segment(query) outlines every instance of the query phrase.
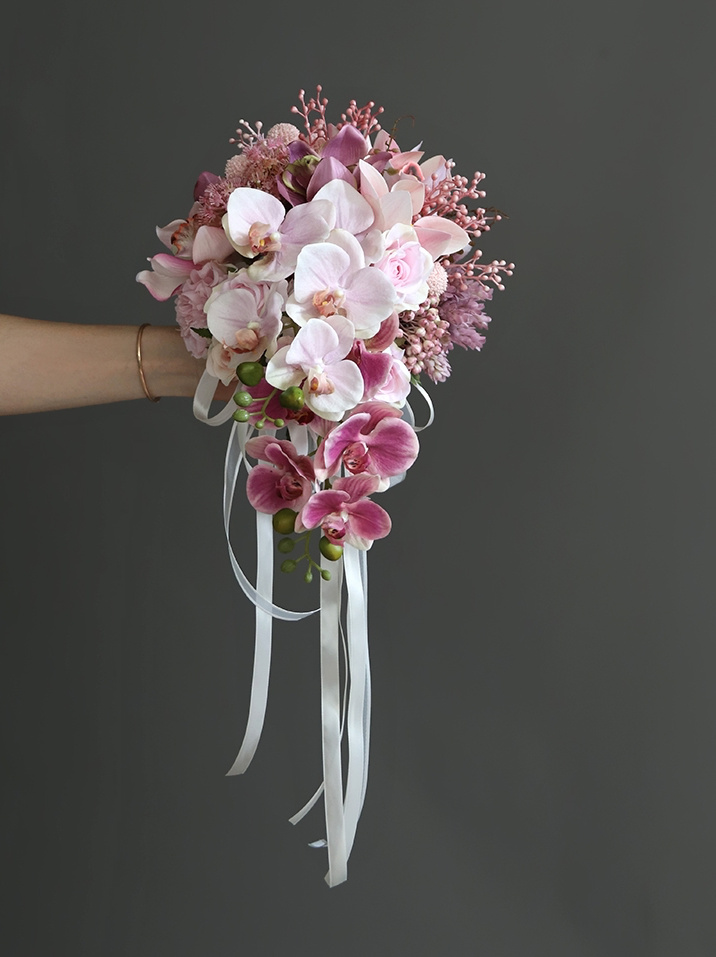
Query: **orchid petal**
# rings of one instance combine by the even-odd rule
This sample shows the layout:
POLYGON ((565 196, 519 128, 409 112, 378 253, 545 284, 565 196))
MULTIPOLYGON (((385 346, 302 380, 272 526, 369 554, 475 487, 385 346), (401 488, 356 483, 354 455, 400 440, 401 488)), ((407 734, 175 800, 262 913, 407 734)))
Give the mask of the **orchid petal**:
POLYGON ((170 298, 188 277, 194 268, 194 263, 168 254, 161 253, 156 255, 149 260, 152 266, 152 270, 143 270, 137 274, 136 280, 146 286, 152 296, 159 301, 164 301, 170 298))
POLYGON ((227 204, 227 210, 223 223, 228 236, 240 253, 248 258, 254 258, 249 237, 249 230, 255 222, 266 224, 271 231, 277 231, 286 214, 283 204, 274 196, 263 191, 248 187, 239 187, 230 194, 227 204))
POLYGON ((377 333, 365 341, 366 348, 372 351, 382 351, 392 344, 397 337, 400 331, 399 318, 397 311, 393 311, 391 315, 382 322, 377 333))
POLYGON ((389 165, 392 170, 399 172, 407 165, 418 164, 425 152, 417 149, 409 151, 394 153, 391 158, 389 165))
POLYGON ((419 181, 414 177, 411 176, 401 180, 393 187, 392 192, 408 192, 411 198, 413 216, 419 216, 424 203, 425 193, 425 187, 423 183, 419 181))
POLYGON ((265 378, 270 385, 283 391, 290 387, 300 385, 305 377, 305 372, 294 364, 288 363, 286 358, 291 346, 284 346, 273 355, 266 366, 265 378))
POLYGON ((380 198, 388 193, 388 187, 383 177, 374 167, 362 160, 358 164, 360 175, 360 192, 369 203, 373 199, 376 203, 380 198))
POLYGON ((342 360, 327 367, 325 373, 334 391, 321 394, 306 393, 306 403, 310 409, 324 418, 337 422, 347 410, 355 406, 360 400, 363 393, 363 379, 356 364, 349 360, 342 360))
POLYGON ((377 503, 366 499, 348 506, 349 516, 348 533, 345 539, 356 547, 364 550, 370 547, 366 543, 386 537, 391 531, 392 524, 388 513, 377 503))
POLYGON ((350 233, 343 229, 333 229, 328 236, 327 242, 337 245, 348 254, 349 260, 347 271, 354 272, 365 267, 365 260, 362 247, 356 238, 350 233))
POLYGON ((355 127, 350 124, 346 124, 341 129, 327 144, 323 151, 323 157, 334 158, 346 167, 355 165, 365 156, 369 147, 365 136, 355 127))
POLYGON ((321 241, 328 236, 335 223, 335 210, 332 203, 326 201, 314 200, 309 204, 298 206, 288 211, 280 231, 283 240, 289 243, 303 246, 321 241))
POLYGON ((360 357, 359 368, 364 381, 364 392, 362 397, 364 401, 372 398, 386 383, 392 367, 393 358, 385 352, 373 352, 363 351, 360 357))
POLYGON ((413 216, 413 207, 410 193, 403 190, 392 190, 391 192, 382 197, 380 202, 383 219, 383 229, 388 230, 393 226, 397 224, 402 224, 411 225, 413 216))
POLYGON ((414 429, 402 418, 390 418, 386 417, 379 422, 366 440, 368 445, 371 462, 374 467, 373 471, 382 477, 392 477, 405 471, 414 463, 419 451, 419 443, 414 429))
POLYGON ((162 227, 156 227, 156 233, 161 242, 168 248, 172 250, 172 237, 179 227, 185 224, 187 220, 181 219, 177 219, 162 227))
POLYGON ((469 242, 469 236, 466 231, 452 221, 440 216, 428 216, 419 219, 413 224, 421 244, 436 261, 441 256, 457 252, 465 247, 469 242))
POLYGON ((338 334, 328 323, 321 319, 316 318, 308 321, 306 325, 301 328, 288 349, 286 360, 289 364, 302 367, 306 371, 320 363, 324 362, 327 355, 332 355, 338 345, 339 339, 338 334))
POLYGON ((350 258, 347 252, 338 245, 331 243, 314 243, 304 248, 298 256, 294 281, 294 295, 297 300, 304 302, 312 298, 318 292, 342 286, 344 277, 350 266, 350 258))
POLYGON ((380 483, 379 477, 372 475, 361 475, 357 476, 348 476, 337 479, 333 484, 334 488, 348 493, 350 503, 354 503, 377 491, 380 483))
POLYGON ((331 489, 315 492, 303 508, 300 517, 306 529, 317 527, 325 517, 335 511, 339 511, 347 502, 349 498, 348 493, 331 489))
POLYGON ((347 230, 354 235, 359 234, 373 225, 375 215, 369 203, 362 197, 358 191, 343 180, 332 180, 319 190, 314 199, 327 199, 334 203, 336 210, 336 227, 347 230))
POLYGON ((374 267, 365 267, 352 275, 346 286, 347 296, 345 307, 346 315, 354 324, 357 337, 368 338, 377 332, 382 321, 390 316, 393 311, 396 301, 395 289, 386 275, 374 267))
POLYGON ((342 180, 348 183, 352 188, 357 188, 355 177, 338 159, 329 156, 325 156, 317 165, 312 175, 306 191, 306 198, 310 201, 323 186, 334 180, 342 180))
POLYGON ((195 263, 200 264, 210 260, 222 262, 235 250, 222 228, 205 225, 201 225, 197 231, 192 248, 192 258, 195 263))

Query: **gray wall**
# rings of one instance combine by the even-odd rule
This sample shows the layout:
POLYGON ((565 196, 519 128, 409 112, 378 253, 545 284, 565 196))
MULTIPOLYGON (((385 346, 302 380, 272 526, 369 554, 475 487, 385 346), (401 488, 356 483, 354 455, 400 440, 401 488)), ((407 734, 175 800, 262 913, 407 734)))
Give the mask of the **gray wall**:
POLYGON ((153 302, 133 276, 157 250, 153 227, 185 213, 196 173, 222 167, 237 119, 289 120, 296 90, 322 82, 336 112, 351 98, 384 102, 390 119, 411 112, 427 151, 453 154, 461 171, 486 170, 488 199, 511 215, 484 239, 485 257, 514 259, 519 269, 492 305, 493 325, 483 354, 456 354, 452 380, 431 390, 438 413, 407 482, 388 495, 396 532, 370 553, 375 710, 370 786, 346 885, 327 890, 324 853, 305 846, 323 832, 319 812, 294 831, 286 822, 320 779, 318 660, 314 625, 279 626, 267 730, 254 765, 244 778, 224 778, 240 741, 248 701, 252 610, 233 582, 221 537, 220 484, 226 432, 197 424, 187 400, 144 402, 2 419, 1 663, 3 951, 14 956, 190 957, 256 954, 523 957, 693 957, 714 953, 716 735, 713 562, 714 152, 714 8, 701 2, 540 3, 356 4, 338 15, 332 5, 125 3, 110 7, 74 0, 42 10, 27 4, 7 15, 2 38, 2 312, 60 321, 171 324, 172 308, 153 302))

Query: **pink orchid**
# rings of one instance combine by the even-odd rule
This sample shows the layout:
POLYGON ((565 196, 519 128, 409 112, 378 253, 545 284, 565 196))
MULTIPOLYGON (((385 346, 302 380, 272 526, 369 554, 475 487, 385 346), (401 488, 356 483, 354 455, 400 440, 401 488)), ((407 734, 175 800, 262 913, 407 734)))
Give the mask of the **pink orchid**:
POLYGON ((155 228, 158 237, 179 259, 190 259, 199 264, 212 260, 221 262, 235 252, 223 229, 217 226, 200 225, 194 215, 185 220, 175 220, 162 227, 155 228))
POLYGON ((290 345, 280 348, 271 358, 266 367, 266 379, 272 385, 282 390, 303 384, 306 405, 316 414, 331 421, 338 421, 347 410, 355 406, 361 399, 364 389, 363 378, 356 364, 346 357, 352 348, 354 340, 352 324, 346 318, 337 315, 324 319, 311 319, 300 329, 290 345))
POLYGON ((287 278, 294 270, 299 252, 308 244, 319 242, 326 239, 335 222, 335 210, 331 203, 314 199, 309 203, 294 207, 287 212, 282 202, 271 194, 248 187, 239 187, 232 192, 227 203, 227 211, 222 222, 227 235, 235 249, 247 259, 257 259, 249 268, 249 276, 255 280, 278 280, 287 278))
POLYGON ((392 314, 396 301, 395 289, 386 275, 378 269, 365 265, 363 250, 353 234, 343 229, 334 229, 327 241, 306 246, 299 254, 296 266, 293 291, 286 308, 288 313, 299 325, 303 325, 312 318, 327 318, 334 315, 343 315, 352 322, 357 338, 367 338, 378 332, 381 322, 392 314))
POLYGON ((313 464, 308 456, 299 455, 291 441, 277 439, 270 436, 261 436, 250 439, 246 444, 246 452, 251 456, 270 464, 261 464, 254 467, 248 476, 246 488, 249 501, 257 511, 270 514, 274 514, 286 506, 297 512, 301 510, 310 498, 314 476, 313 464))
POLYGON ((443 216, 432 215, 418 218, 413 225, 421 244, 430 254, 434 260, 447 255, 453 254, 465 249, 469 245, 470 239, 468 233, 454 222, 443 216))
POLYGON ((318 448, 315 457, 315 477, 322 481, 338 473, 341 465, 352 474, 368 473, 383 479, 405 472, 415 461, 419 448, 416 433, 394 406, 381 402, 370 402, 360 405, 341 423, 332 429, 318 448))
POLYGON ((392 358, 386 351, 369 351, 363 340, 356 339, 348 357, 357 364, 364 381, 364 391, 362 397, 363 402, 370 400, 387 382, 392 367, 392 358))
POLYGON ((400 325, 398 312, 394 311, 389 317, 382 322, 377 333, 365 341, 365 345, 368 350, 381 352, 388 348, 400 334, 400 325))
POLYGON ((225 347, 237 353, 240 361, 255 361, 274 346, 282 328, 282 314, 286 299, 287 283, 254 282, 249 278, 248 271, 244 268, 214 288, 205 306, 207 326, 213 337, 225 347))
POLYGON ((170 298, 180 287, 196 267, 191 259, 181 259, 176 256, 165 253, 161 253, 149 258, 153 270, 144 270, 139 272, 136 277, 136 281, 143 283, 155 300, 164 301, 170 298))
POLYGON ((148 259, 153 269, 140 271, 136 277, 137 281, 144 284, 154 298, 160 301, 165 301, 173 295, 194 270, 209 262, 221 263, 234 251, 221 228, 202 225, 196 230, 195 224, 188 220, 175 220, 163 227, 157 227, 156 232, 161 241, 168 247, 175 250, 175 254, 160 253, 148 259))
POLYGON ((391 365, 386 380, 374 394, 372 398, 401 407, 405 404, 411 388, 410 371, 404 361, 404 351, 395 344, 391 344, 387 351, 391 358, 391 365))
POLYGON ((375 225, 381 230, 386 231, 398 223, 410 225, 414 216, 419 214, 423 204, 425 192, 424 185, 414 176, 408 176, 397 181, 390 188, 384 178, 373 165, 361 161, 358 165, 360 173, 360 193, 371 206, 375 216, 375 225))
POLYGON ((359 236, 374 226, 374 213, 370 204, 363 198, 354 185, 340 178, 335 178, 324 185, 315 195, 311 202, 322 201, 329 201, 335 209, 335 228, 346 230, 354 236, 359 236))
POLYGON ((336 479, 331 489, 316 492, 303 507, 296 522, 297 531, 312 529, 320 525, 325 536, 331 542, 338 545, 349 544, 361 550, 369 550, 374 540, 383 538, 389 534, 391 527, 390 517, 382 507, 370 500, 367 496, 378 490, 381 481, 377 476, 362 475, 336 479))

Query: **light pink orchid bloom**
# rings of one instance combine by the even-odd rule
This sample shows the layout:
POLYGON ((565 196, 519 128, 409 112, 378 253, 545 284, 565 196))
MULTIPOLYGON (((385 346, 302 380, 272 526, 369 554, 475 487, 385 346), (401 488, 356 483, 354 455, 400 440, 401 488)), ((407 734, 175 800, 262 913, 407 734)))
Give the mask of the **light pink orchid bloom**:
POLYGON ((314 462, 316 478, 321 481, 338 474, 341 465, 352 474, 367 473, 385 479, 405 472, 414 462, 420 449, 414 429, 401 417, 401 413, 391 405, 381 402, 369 402, 360 405, 341 423, 334 427, 318 447, 314 462))
POLYGON ((136 276, 136 280, 144 285, 156 300, 165 301, 171 297, 181 286, 195 268, 195 264, 190 260, 182 259, 167 253, 160 253, 148 259, 153 269, 140 271, 136 276))
POLYGON ((302 386, 307 407, 321 418, 336 422, 360 401, 364 390, 363 378, 356 364, 346 357, 354 344, 353 324, 343 317, 337 315, 324 319, 311 319, 300 329, 290 345, 279 349, 268 362, 265 376, 270 385, 283 390, 295 386, 302 386))
POLYGON ((236 354, 237 362, 256 361, 266 352, 271 353, 275 348, 282 326, 282 314, 286 299, 287 283, 254 282, 249 278, 248 271, 244 268, 214 288, 205 306, 207 326, 213 337, 225 348, 236 354))
POLYGON ((398 223, 410 226, 414 216, 419 215, 424 200, 425 190, 423 184, 414 176, 407 176, 397 181, 390 187, 383 176, 371 165, 362 160, 358 165, 360 173, 360 193, 371 206, 374 212, 376 227, 385 232, 398 223))
POLYGON ((222 224, 226 233, 234 248, 245 258, 255 260, 248 269, 252 279, 277 281, 286 278, 294 271, 299 252, 306 246, 326 239, 335 222, 335 211, 332 203, 316 199, 286 211, 283 203, 271 194, 248 187, 239 187, 230 194, 222 224))
POLYGON ((441 216, 433 215, 417 219, 414 224, 415 231, 421 244, 430 254, 435 262, 443 256, 459 252, 469 245, 470 238, 466 231, 450 220, 441 216))
POLYGON ((299 514, 295 529, 302 531, 320 526, 325 537, 334 544, 340 545, 349 544, 361 550, 369 550, 374 540, 383 538, 389 534, 391 527, 390 517, 382 507, 370 500, 367 496, 378 490, 381 481, 376 476, 362 475, 336 479, 332 489, 319 491, 312 496, 299 514))
POLYGON ((299 254, 295 271, 293 292, 287 303, 287 313, 301 326, 313 318, 343 315, 352 322, 357 338, 367 338, 377 333, 383 320, 393 313, 396 301, 395 289, 386 275, 381 271, 366 265, 362 249, 354 235, 344 229, 335 229, 330 234, 328 242, 316 243, 306 247, 299 254))
POLYGON ((188 220, 175 220, 163 227, 157 227, 156 232, 161 241, 169 248, 175 250, 175 254, 160 253, 149 259, 152 269, 139 272, 136 277, 137 281, 144 284, 154 298, 160 301, 168 300, 180 287, 192 271, 211 261, 221 263, 234 251, 223 231, 217 227, 201 226, 196 231, 192 229, 179 246, 173 240, 181 227, 189 224, 188 220))
POLYGON ((166 246, 180 259, 190 259, 196 264, 202 264, 211 260, 223 263, 235 250, 221 227, 203 225, 197 226, 195 220, 191 217, 187 220, 175 220, 162 227, 157 227, 156 232, 159 239, 166 246))
POLYGON ((246 488, 249 501, 257 511, 270 514, 274 514, 283 508, 289 507, 298 513, 310 499, 314 474, 313 464, 308 456, 299 455, 291 442, 268 436, 260 436, 249 440, 246 444, 246 452, 251 456, 270 464, 261 464, 254 467, 248 476, 246 488))

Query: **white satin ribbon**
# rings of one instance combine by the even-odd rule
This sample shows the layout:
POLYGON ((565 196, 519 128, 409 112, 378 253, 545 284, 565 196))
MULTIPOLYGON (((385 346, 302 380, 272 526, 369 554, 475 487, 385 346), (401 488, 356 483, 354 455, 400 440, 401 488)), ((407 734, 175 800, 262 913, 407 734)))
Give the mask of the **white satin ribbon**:
MULTIPOLYGON (((326 835, 329 868, 324 880, 332 887, 347 880, 347 854, 343 799, 343 783, 341 753, 340 718, 341 705, 340 698, 339 633, 340 607, 340 584, 338 576, 332 576, 330 581, 321 580, 321 610, 320 615, 321 647, 321 693, 322 741, 326 835)), ((325 568, 329 563, 323 557, 322 564, 325 568)))

